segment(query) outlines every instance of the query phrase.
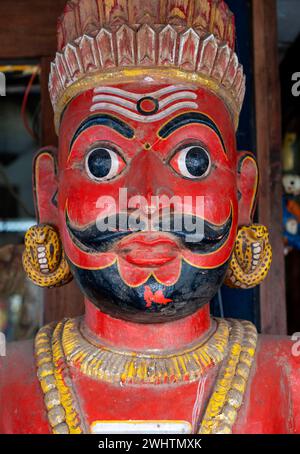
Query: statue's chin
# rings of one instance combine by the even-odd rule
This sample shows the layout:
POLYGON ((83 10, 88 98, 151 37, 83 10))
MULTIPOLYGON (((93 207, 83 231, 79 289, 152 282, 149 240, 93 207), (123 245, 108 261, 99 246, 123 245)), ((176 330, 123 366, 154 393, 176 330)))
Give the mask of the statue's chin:
POLYGON ((215 296, 223 282, 228 266, 228 262, 219 268, 211 269, 198 269, 183 262, 179 279, 175 284, 169 287, 158 282, 152 277, 143 285, 136 287, 130 287, 121 278, 116 265, 102 270, 87 270, 71 265, 73 274, 85 296, 102 311, 114 317, 138 323, 162 323, 177 320, 192 314, 209 302, 215 296))

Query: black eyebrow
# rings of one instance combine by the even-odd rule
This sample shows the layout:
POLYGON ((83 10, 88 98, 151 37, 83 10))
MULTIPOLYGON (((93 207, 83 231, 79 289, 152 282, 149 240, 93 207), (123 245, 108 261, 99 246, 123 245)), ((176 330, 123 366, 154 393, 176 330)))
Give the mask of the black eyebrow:
POLYGON ((70 145, 70 149, 71 149, 75 141, 82 132, 87 129, 91 127, 96 125, 100 125, 108 127, 114 130, 128 139, 134 139, 134 130, 127 124, 118 118, 108 114, 101 114, 96 116, 91 117, 82 123, 77 130, 74 135, 70 145))
POLYGON ((224 141, 219 129, 213 121, 209 117, 204 114, 199 113, 195 112, 189 112, 180 115, 174 118, 166 124, 159 130, 158 134, 160 138, 165 139, 178 129, 189 124, 197 123, 206 125, 212 129, 218 136, 222 144, 225 153, 227 153, 224 141))

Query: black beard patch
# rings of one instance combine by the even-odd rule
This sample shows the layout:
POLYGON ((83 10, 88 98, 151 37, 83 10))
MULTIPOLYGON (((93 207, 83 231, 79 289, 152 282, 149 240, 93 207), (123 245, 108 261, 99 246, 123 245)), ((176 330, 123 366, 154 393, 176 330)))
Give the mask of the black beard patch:
POLYGON ((116 265, 98 271, 82 269, 71 264, 72 272, 82 291, 91 302, 102 311, 116 318, 139 323, 162 323, 180 319, 192 314, 209 302, 215 296, 223 282, 228 266, 228 262, 220 267, 213 269, 199 269, 192 266, 183 261, 180 277, 174 285, 169 287, 159 283, 152 277, 144 284, 135 288, 128 286, 120 276, 116 265))

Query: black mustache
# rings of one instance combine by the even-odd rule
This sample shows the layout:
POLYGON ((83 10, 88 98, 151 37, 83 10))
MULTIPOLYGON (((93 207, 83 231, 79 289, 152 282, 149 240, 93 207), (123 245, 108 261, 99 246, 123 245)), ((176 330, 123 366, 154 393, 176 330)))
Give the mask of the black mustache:
MULTIPOLYGON (((196 216, 192 215, 178 215, 174 214, 168 217, 160 217, 153 225, 155 231, 171 234, 180 239, 186 248, 197 253, 203 253, 212 252, 220 248, 226 241, 229 236, 232 224, 232 210, 230 216, 223 225, 215 225, 196 216), (198 239, 193 232, 189 231, 184 227, 187 223, 191 226, 197 225, 197 223, 204 223, 203 235, 198 239), (176 228, 179 224, 180 230, 176 228), (188 237, 191 240, 187 241, 188 237)), ((140 219, 138 227, 134 228, 129 228, 130 221, 128 213, 121 213, 101 219, 102 224, 107 226, 114 225, 114 229, 106 230, 103 232, 98 228, 97 223, 94 223, 84 229, 79 229, 72 224, 66 212, 66 224, 72 239, 80 248, 90 253, 97 252, 108 252, 112 247, 115 242, 135 233, 147 231, 147 222, 140 219)))

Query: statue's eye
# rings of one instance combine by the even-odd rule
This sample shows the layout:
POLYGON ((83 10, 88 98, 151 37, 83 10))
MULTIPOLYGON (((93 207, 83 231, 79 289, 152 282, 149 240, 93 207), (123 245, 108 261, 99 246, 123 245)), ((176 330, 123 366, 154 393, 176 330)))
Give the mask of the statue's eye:
POLYGON ((211 168, 211 162, 210 157, 208 153, 202 146, 198 145, 186 145, 180 148, 178 152, 174 155, 170 162, 170 164, 178 174, 186 178, 193 179, 199 179, 207 176, 211 168))
POLYGON ((90 178, 97 181, 106 181, 110 180, 119 175, 125 166, 125 162, 120 155, 110 148, 106 147, 97 147, 89 152, 86 158, 86 170, 90 178))

